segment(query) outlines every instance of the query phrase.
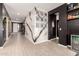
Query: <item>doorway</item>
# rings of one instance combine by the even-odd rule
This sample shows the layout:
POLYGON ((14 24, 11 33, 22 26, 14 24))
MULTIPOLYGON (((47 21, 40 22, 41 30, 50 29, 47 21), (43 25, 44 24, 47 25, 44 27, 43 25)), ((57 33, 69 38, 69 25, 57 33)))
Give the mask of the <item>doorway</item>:
POLYGON ((59 13, 57 11, 56 13, 52 13, 54 14, 49 15, 48 26, 49 29, 48 30, 49 34, 48 32, 49 40, 50 40, 54 38, 59 39, 59 13))
POLYGON ((15 33, 19 31, 19 24, 17 23, 13 23, 13 32, 15 33))
POLYGON ((56 37, 56 15, 54 14, 50 15, 49 16, 50 20, 48 20, 48 29, 49 27, 48 32, 49 40, 56 37))

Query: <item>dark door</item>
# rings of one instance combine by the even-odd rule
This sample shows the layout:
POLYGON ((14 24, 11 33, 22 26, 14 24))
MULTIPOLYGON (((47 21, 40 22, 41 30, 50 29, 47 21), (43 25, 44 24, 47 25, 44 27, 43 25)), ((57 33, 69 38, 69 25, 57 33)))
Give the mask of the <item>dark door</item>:
POLYGON ((58 33, 59 29, 59 20, 57 20, 56 24, 57 22, 57 37, 59 37, 59 31, 58 33))
POLYGON ((50 20, 48 20, 48 24, 49 24, 48 26, 48 30, 49 34, 48 32, 49 36, 49 40, 56 37, 56 16, 57 15, 53 14, 49 16, 50 20))

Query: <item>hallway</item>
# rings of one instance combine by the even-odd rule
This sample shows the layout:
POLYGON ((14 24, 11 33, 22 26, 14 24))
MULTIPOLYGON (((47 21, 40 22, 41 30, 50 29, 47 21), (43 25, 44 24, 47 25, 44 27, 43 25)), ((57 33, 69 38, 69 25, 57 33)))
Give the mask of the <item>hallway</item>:
POLYGON ((57 56, 61 55, 65 56, 63 55, 67 56, 71 56, 75 54, 75 53, 71 51, 67 48, 60 46, 58 46, 55 42, 51 41, 39 44, 35 45, 30 42, 29 40, 25 39, 25 37, 19 33, 14 33, 16 34, 12 34, 9 40, 7 40, 3 48, 0 48, 0 55, 6 55, 4 56, 8 55, 12 55, 15 56, 13 55, 17 56, 15 55, 28 56, 36 56, 34 55, 41 56, 56 56, 59 55, 57 56))

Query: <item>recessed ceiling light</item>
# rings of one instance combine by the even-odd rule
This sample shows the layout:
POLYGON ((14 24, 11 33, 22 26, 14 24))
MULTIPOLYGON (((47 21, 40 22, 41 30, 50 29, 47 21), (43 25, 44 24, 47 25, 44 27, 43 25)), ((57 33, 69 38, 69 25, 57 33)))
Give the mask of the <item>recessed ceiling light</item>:
POLYGON ((17 13, 17 15, 20 15, 20 13, 17 13))

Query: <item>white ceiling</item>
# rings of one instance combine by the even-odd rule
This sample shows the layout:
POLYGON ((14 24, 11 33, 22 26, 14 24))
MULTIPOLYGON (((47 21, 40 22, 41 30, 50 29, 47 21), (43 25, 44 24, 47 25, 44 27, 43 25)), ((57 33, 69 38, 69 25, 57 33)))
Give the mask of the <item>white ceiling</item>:
POLYGON ((61 3, 4 3, 5 6, 12 20, 23 21, 24 17, 25 18, 29 11, 30 11, 35 7, 40 8, 46 11, 47 12, 63 4, 61 3))

